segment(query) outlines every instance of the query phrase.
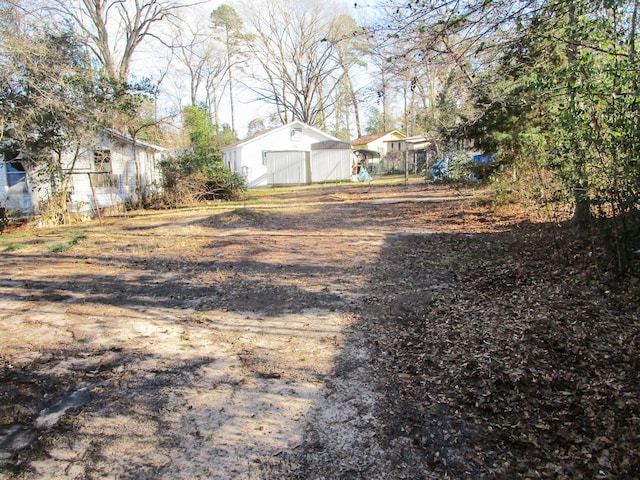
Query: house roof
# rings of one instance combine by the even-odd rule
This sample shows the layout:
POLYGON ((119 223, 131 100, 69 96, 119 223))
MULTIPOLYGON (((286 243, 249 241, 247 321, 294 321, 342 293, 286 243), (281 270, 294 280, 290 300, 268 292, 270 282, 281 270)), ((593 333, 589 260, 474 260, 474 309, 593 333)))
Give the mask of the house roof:
POLYGON ((325 137, 326 140, 341 141, 337 138, 328 134, 317 128, 296 120, 287 124, 276 127, 259 133, 253 136, 231 145, 226 146, 221 149, 224 152, 261 140, 261 139, 281 130, 292 128, 303 128, 311 130, 325 137))
MULTIPOLYGON (((133 138, 130 136, 112 129, 105 128, 103 131, 106 134, 120 140, 128 143, 133 144, 133 138)), ((136 138, 135 142, 137 146, 161 152, 165 150, 163 147, 141 140, 136 138)))
POLYGON ((407 137, 403 133, 395 129, 390 131, 374 133, 367 135, 355 139, 350 143, 353 145, 366 145, 375 141, 387 135, 392 134, 397 134, 403 138, 407 137))

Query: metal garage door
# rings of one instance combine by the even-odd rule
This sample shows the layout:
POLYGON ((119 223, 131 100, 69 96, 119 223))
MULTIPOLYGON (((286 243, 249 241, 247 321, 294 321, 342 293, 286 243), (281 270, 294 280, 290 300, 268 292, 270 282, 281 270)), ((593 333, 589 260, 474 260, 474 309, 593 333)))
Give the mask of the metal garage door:
POLYGON ((351 143, 334 140, 326 140, 311 145, 311 179, 312 183, 332 182, 349 180, 351 175, 352 160, 351 143))
POLYGON ((270 185, 305 184, 310 183, 309 152, 301 151, 271 151, 266 153, 266 161, 268 181, 270 185))
POLYGON ((351 175, 351 150, 343 150, 329 149, 327 150, 313 150, 311 153, 311 161, 312 183, 318 183, 344 181, 349 180, 351 175))

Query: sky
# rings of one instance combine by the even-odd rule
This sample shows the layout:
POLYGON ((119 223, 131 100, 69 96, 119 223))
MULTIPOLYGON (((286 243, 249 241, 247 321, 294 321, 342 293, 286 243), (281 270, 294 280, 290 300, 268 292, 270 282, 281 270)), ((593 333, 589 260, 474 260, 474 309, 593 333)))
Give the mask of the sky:
MULTIPOLYGON (((179 78, 174 75, 165 74, 169 60, 168 49, 164 48, 157 42, 146 42, 140 46, 131 72, 138 77, 149 77, 156 82, 163 77, 160 87, 160 96, 158 100, 158 110, 161 116, 176 111, 190 103, 189 84, 188 78, 179 78)), ((234 92, 235 120, 236 131, 241 139, 246 137, 249 122, 255 118, 266 117, 273 112, 273 107, 254 100, 254 93, 236 88, 234 92)), ((218 0, 209 0, 186 8, 181 12, 190 21, 194 22, 208 17, 222 2, 234 6, 234 0, 223 2, 218 0)), ((220 112, 220 124, 231 124, 231 114, 228 100, 224 99, 220 112)), ((338 4, 342 4, 351 15, 357 18, 359 13, 354 7, 354 0, 335 0, 338 4)), ((190 0, 184 0, 185 5, 190 0)), ((169 71, 175 73, 175 68, 169 71)))

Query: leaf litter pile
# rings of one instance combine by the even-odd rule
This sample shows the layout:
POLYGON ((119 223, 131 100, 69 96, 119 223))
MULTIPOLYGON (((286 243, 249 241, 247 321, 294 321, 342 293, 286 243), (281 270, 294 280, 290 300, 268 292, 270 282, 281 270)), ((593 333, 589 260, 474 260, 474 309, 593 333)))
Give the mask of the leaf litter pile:
MULTIPOLYGON (((593 262, 593 247, 569 231, 547 223, 532 223, 518 214, 503 217, 468 203, 448 217, 435 234, 390 235, 374 273, 362 317, 372 345, 373 375, 383 396, 378 406, 378 438, 387 449, 401 444, 411 451, 397 478, 633 478, 640 472, 640 382, 638 363, 640 322, 637 281, 633 276, 621 284, 606 284, 593 262)), ((419 219, 428 223, 448 215, 446 211, 433 208, 419 219)))

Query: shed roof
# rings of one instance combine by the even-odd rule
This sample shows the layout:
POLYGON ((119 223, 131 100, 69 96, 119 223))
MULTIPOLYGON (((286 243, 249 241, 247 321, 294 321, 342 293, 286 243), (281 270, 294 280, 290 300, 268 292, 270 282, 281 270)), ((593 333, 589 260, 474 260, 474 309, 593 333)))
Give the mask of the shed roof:
POLYGON ((326 140, 312 144, 311 145, 311 150, 351 150, 351 143, 337 140, 326 140))
MULTIPOLYGON (((130 136, 112 129, 105 128, 101 130, 111 137, 116 138, 122 141, 133 144, 134 139, 130 136)), ((135 142, 137 146, 160 152, 166 150, 162 147, 136 138, 135 142)))
POLYGON ((366 158, 380 158, 380 153, 376 151, 372 150, 364 149, 355 149, 354 152, 355 154, 361 153, 366 158))

